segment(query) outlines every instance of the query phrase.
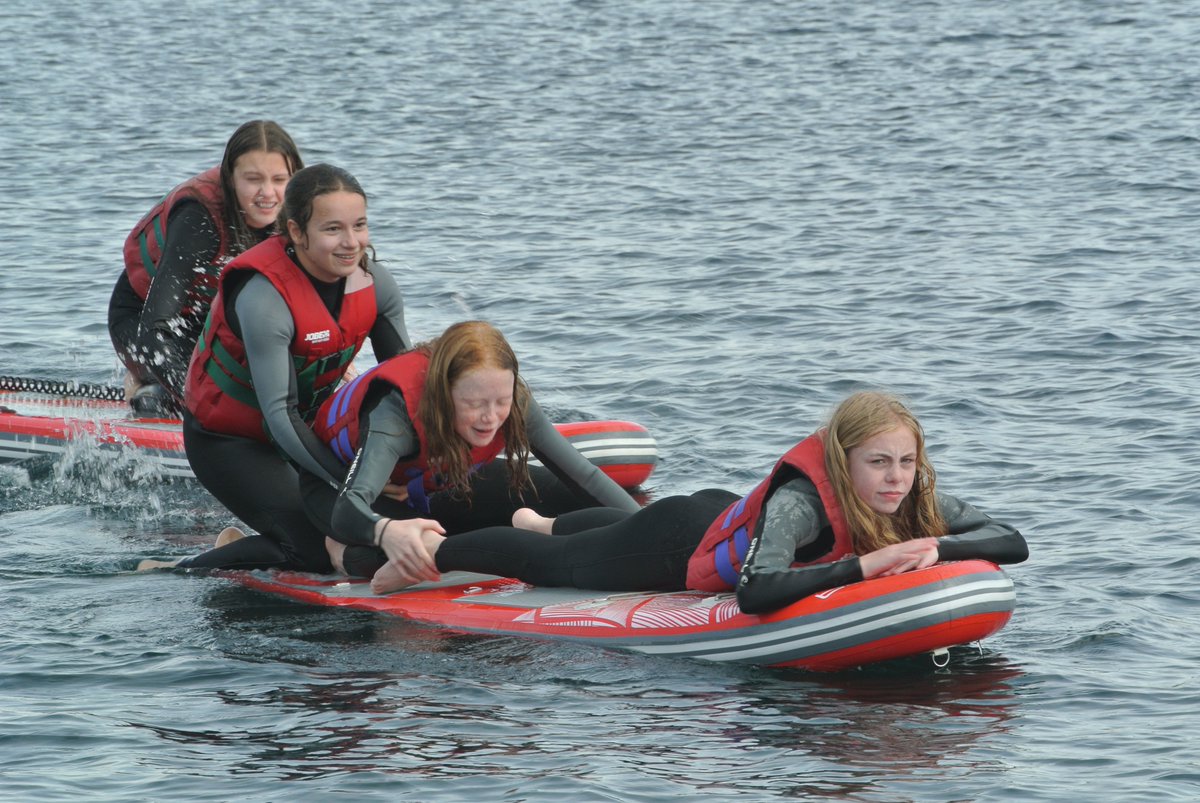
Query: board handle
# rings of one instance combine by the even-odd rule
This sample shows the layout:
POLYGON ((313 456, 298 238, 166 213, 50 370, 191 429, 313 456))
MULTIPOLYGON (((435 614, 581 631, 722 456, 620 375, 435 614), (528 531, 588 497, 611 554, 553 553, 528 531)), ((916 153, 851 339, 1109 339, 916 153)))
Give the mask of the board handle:
POLYGON ((79 382, 74 380, 66 381, 44 378, 0 376, 0 390, 36 393, 68 397, 81 397, 112 401, 123 401, 125 397, 124 390, 118 387, 93 383, 79 382))

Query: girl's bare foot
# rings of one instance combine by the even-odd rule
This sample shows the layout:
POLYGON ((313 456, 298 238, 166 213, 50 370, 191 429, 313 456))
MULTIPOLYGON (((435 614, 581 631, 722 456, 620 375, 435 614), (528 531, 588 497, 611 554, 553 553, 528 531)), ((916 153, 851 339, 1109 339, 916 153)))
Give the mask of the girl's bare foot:
POLYGON ((136 570, 140 572, 157 569, 166 569, 173 568, 178 564, 179 559, 172 561, 163 561, 151 559, 143 559, 137 565, 136 570))
MULTIPOLYGON (((246 537, 244 531, 234 525, 221 530, 214 543, 214 548, 219 548, 246 537)), ((179 563, 181 559, 170 561, 163 561, 152 559, 142 559, 135 568, 138 572, 159 569, 166 569, 173 568, 179 563)))
POLYGON ((341 574, 347 574, 344 565, 344 554, 346 550, 346 545, 329 537, 325 537, 325 547, 335 571, 341 574))
POLYGON ((380 595, 391 593, 408 587, 414 584, 406 579, 397 567, 389 561, 380 568, 371 579, 370 584, 373 593, 380 595))
MULTIPOLYGON (((378 595, 390 593, 418 584, 418 579, 404 574, 402 570, 389 560, 381 568, 377 570, 370 583, 372 591, 378 595)), ((431 558, 436 555, 437 550, 445 537, 432 530, 424 529, 420 535, 422 543, 431 558)))
POLYGON ((228 544, 246 537, 246 533, 236 526, 230 526, 222 530, 215 541, 214 548, 219 548, 228 544))
POLYGON ((552 529, 555 519, 541 516, 530 508, 521 508, 514 512, 512 519, 513 527, 548 535, 552 534, 552 529))

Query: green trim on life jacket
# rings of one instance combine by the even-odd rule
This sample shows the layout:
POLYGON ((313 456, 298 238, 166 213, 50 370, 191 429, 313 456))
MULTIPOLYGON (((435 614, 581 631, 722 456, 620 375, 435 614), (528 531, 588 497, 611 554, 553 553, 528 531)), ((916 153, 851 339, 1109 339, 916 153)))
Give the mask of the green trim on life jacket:
POLYGON ((336 368, 341 375, 357 353, 357 349, 352 345, 341 351, 319 359, 306 366, 304 357, 293 356, 297 379, 298 396, 297 405, 302 418, 306 421, 310 421, 315 413, 337 386, 335 382, 324 388, 316 388, 316 379, 336 368))
POLYGON ((144 229, 138 238, 142 265, 147 275, 152 281, 155 276, 157 264, 152 260, 149 250, 147 233, 144 229))
POLYGON ((233 380, 246 387, 253 387, 252 375, 249 368, 241 364, 225 347, 218 338, 214 338, 212 344, 212 354, 210 361, 215 359, 219 364, 223 372, 233 380))
POLYGON ((261 411, 257 397, 253 387, 242 384, 234 380, 214 356, 205 361, 205 371, 223 393, 231 398, 256 410, 261 411))

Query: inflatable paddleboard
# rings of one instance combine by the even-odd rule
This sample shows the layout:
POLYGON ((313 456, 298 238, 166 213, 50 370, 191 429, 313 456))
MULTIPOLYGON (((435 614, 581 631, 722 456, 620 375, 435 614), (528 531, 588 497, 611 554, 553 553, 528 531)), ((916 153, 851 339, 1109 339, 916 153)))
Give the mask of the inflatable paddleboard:
MULTIPOLYGON (((127 403, 119 401, 0 390, 0 464, 18 462, 45 455, 60 455, 73 441, 93 444, 103 450, 135 450, 157 466, 164 478, 195 479, 184 452, 181 424, 177 419, 133 419, 127 403)), ((555 424, 556 428, 585 456, 625 489, 636 488, 647 480, 657 464, 658 454, 655 440, 645 428, 637 424, 623 421, 596 421, 555 424)))
POLYGON ((647 654, 822 671, 833 671, 940 650, 981 640, 999 631, 1011 618, 1015 597, 1012 582, 1000 567, 981 559, 941 564, 896 576, 875 579, 827 590, 762 616, 740 613, 734 595, 691 592, 618 594, 563 588, 537 588, 515 580, 460 572, 446 573, 438 583, 424 583, 389 595, 375 596, 365 580, 274 571, 220 572, 222 576, 256 590, 310 604, 368 610, 464 632, 577 641, 647 654))

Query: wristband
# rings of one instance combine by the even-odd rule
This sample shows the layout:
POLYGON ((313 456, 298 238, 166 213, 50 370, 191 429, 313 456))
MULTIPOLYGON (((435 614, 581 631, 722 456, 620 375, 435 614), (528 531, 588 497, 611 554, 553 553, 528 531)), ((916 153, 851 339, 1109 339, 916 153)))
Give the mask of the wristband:
POLYGON ((389 518, 387 519, 381 519, 383 525, 378 530, 374 538, 374 544, 377 548, 381 546, 382 537, 387 527, 393 520, 389 518))

